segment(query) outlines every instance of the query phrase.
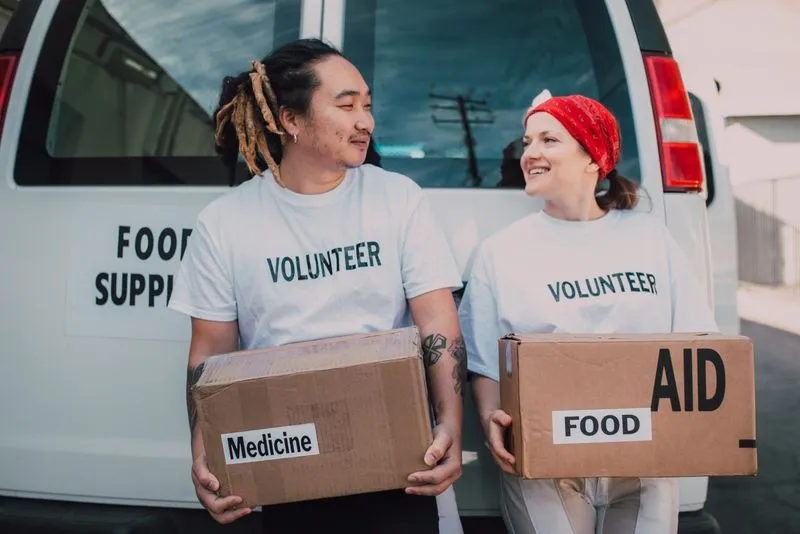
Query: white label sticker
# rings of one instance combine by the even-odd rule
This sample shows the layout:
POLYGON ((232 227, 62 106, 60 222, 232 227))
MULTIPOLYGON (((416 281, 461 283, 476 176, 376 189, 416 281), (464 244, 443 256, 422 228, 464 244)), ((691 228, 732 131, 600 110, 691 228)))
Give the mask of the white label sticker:
POLYGON ((505 351, 505 367, 507 376, 510 377, 513 375, 513 344, 510 342, 506 342, 505 351))
POLYGON ((311 423, 271 428, 224 434, 221 435, 225 457, 227 464, 234 464, 293 458, 320 454, 315 424, 311 423))
POLYGON ((553 411, 552 415, 553 427, 553 444, 559 444, 602 443, 648 441, 652 441, 652 427, 651 410, 647 408, 633 408, 631 409, 613 409, 553 411))
POLYGON ((66 331, 68 335, 179 341, 189 340, 190 335, 190 320, 184 315, 166 307, 173 288, 177 271, 190 239, 198 207, 163 206, 110 206, 82 205, 75 209, 69 222, 70 236, 68 245, 70 253, 66 302, 66 331))

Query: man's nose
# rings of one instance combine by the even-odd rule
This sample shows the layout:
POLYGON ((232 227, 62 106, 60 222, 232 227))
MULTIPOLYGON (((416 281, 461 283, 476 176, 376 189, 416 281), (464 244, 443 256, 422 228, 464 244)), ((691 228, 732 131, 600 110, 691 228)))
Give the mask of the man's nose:
POLYGON ((365 131, 371 134, 374 129, 374 120, 369 112, 365 110, 361 112, 361 116, 358 117, 355 124, 356 129, 360 131, 365 131))

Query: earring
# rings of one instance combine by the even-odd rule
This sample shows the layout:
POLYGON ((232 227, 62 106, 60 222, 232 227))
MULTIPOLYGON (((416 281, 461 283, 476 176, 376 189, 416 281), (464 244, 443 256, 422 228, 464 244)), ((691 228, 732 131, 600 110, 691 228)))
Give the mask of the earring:
POLYGON ((296 145, 297 142, 297 134, 293 134, 293 140, 296 145))

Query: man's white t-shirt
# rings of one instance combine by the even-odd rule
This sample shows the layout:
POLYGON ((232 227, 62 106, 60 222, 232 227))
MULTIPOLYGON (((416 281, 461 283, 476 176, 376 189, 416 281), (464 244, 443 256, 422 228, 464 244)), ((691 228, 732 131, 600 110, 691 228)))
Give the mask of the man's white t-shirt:
POLYGON ((468 354, 469 371, 497 380, 499 375, 498 338, 512 332, 547 333, 661 333, 719 330, 704 291, 684 254, 663 223, 643 211, 613 210, 601 218, 591 221, 566 221, 552 217, 543 211, 530 215, 497 232, 481 244, 458 311, 468 354))
POLYGON ((342 183, 328 193, 304 196, 278 186, 270 173, 254 177, 209 204, 200 213, 178 272, 169 307, 197 318, 218 321, 238 320, 241 349, 269 347, 295 342, 403 327, 412 324, 406 300, 439 288, 458 289, 463 283, 445 237, 421 188, 409 178, 368 164, 348 171, 342 183))

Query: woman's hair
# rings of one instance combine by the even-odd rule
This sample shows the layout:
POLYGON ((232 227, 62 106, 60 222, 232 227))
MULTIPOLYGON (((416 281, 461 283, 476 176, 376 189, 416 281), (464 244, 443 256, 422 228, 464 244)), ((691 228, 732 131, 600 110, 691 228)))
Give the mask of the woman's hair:
POLYGON ((638 202, 639 185, 635 182, 619 174, 615 167, 605 178, 608 182, 608 189, 603 195, 596 197, 599 207, 605 211, 613 209, 623 210, 627 210, 635 208, 638 202))
POLYGON ((221 157, 224 164, 233 170, 241 153, 251 174, 262 173, 264 163, 280 184, 279 167, 283 153, 283 144, 288 141, 288 134, 282 130, 279 120, 280 109, 284 107, 300 115, 306 115, 309 110, 312 95, 320 83, 313 69, 315 64, 330 56, 342 56, 339 51, 318 39, 302 39, 279 47, 261 60, 251 62, 251 69, 234 76, 226 76, 223 80, 218 106, 214 112, 215 141, 216 151, 221 157))

